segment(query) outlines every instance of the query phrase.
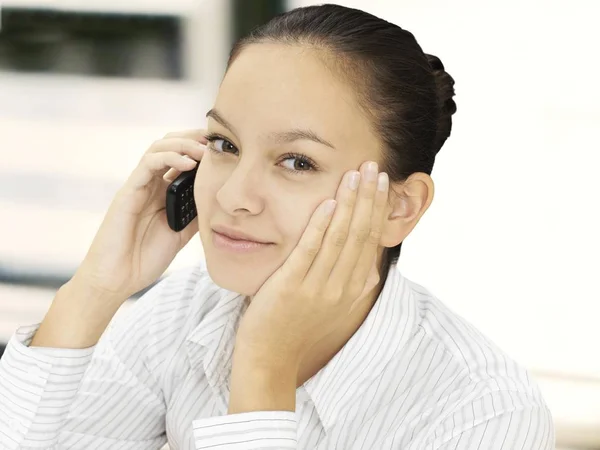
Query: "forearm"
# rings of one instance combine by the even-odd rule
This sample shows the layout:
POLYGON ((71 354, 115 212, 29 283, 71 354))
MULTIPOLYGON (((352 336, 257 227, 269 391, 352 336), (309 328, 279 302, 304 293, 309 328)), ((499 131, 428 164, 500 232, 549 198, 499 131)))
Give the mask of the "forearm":
POLYGON ((75 279, 72 279, 59 289, 45 317, 29 346, 61 348, 87 348, 96 345, 111 320, 123 301, 118 295, 110 295, 95 290, 75 279))

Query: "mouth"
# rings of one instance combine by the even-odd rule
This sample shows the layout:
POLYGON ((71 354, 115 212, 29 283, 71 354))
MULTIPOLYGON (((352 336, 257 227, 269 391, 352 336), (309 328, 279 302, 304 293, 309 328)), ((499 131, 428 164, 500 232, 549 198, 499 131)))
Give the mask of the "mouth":
POLYGON ((216 247, 225 250, 241 253, 255 251, 275 244, 262 239, 240 231, 222 226, 214 226, 211 230, 213 243, 216 247))

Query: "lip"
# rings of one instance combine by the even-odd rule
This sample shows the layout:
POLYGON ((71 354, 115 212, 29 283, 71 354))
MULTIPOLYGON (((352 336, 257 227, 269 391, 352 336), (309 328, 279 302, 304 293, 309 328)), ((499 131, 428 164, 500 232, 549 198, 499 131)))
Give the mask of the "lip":
POLYGON ((233 240, 244 241, 252 243, 263 244, 271 244, 272 242, 265 241, 251 235, 234 229, 219 225, 211 227, 213 231, 228 238, 233 240))
POLYGON ((212 228, 212 238, 213 244, 216 248, 236 253, 247 253, 263 249, 273 244, 274 243, 264 241, 243 232, 225 227, 221 226, 216 226, 212 228))

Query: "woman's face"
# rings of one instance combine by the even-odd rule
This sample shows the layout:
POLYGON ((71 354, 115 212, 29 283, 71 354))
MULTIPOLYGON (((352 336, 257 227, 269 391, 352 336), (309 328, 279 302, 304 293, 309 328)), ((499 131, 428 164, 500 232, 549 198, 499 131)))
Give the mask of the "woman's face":
POLYGON ((333 198, 344 173, 369 160, 380 162, 380 141, 374 134, 366 117, 361 111, 350 86, 334 75, 311 48, 274 44, 256 44, 245 48, 230 67, 220 87, 214 106, 208 116, 208 131, 213 139, 199 166, 194 191, 198 211, 199 229, 211 278, 222 287, 246 295, 253 295, 273 272, 283 264, 298 242, 313 212, 324 199, 333 198), (222 234, 243 233, 246 239, 264 242, 260 244, 250 244, 229 239, 222 234))

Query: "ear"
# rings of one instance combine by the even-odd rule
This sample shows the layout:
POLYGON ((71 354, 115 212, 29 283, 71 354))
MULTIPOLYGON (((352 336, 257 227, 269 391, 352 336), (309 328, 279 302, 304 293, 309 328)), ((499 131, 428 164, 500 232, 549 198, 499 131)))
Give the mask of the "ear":
POLYGON ((390 194, 388 207, 382 230, 381 245, 385 247, 393 247, 399 245, 408 235, 416 225, 422 216, 429 207, 433 199, 434 193, 434 184, 432 179, 429 175, 419 172, 411 174, 404 182, 398 183, 392 183, 390 186, 390 194))

